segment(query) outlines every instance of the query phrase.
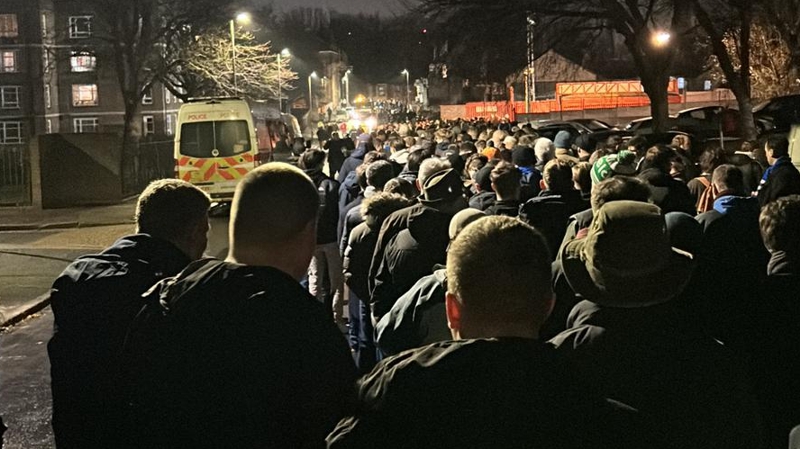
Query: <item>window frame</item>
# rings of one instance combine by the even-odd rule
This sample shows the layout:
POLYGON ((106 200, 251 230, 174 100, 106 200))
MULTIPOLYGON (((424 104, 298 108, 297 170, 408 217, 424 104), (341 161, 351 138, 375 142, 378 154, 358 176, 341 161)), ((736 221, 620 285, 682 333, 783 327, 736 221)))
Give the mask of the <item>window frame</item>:
POLYGON ((0 49, 0 73, 19 73, 19 50, 13 49, 0 49), (13 55, 13 66, 11 70, 7 70, 5 63, 6 54, 10 54, 9 53, 13 55))
POLYGON ((73 132, 77 134, 81 134, 96 133, 98 130, 99 122, 97 117, 74 117, 73 120, 73 132), (87 122, 91 122, 92 131, 84 130, 84 126, 90 126, 83 123, 87 122))
POLYGON ((20 109, 20 86, 8 85, 0 86, 0 109, 20 109), (16 102, 11 102, 8 104, 6 104, 6 90, 11 90, 15 92, 16 102))
POLYGON ((19 144, 23 143, 23 123, 19 121, 0 121, 0 144, 19 144), (8 135, 9 131, 9 125, 15 124, 17 131, 17 136, 15 140, 10 140, 8 135))
POLYGON ((68 21, 68 33, 70 39, 84 39, 91 38, 93 35, 92 24, 94 17, 93 15, 76 15, 74 16, 69 16, 68 21), (78 28, 81 20, 85 21, 86 25, 86 29, 82 30, 78 28))
POLYGON ((0 26, 0 34, 0 38, 15 38, 19 37, 19 18, 17 14, 13 13, 4 13, 0 15, 0 26), (9 24, 11 24, 7 30, 5 27, 7 19, 9 24))
POLYGON ((70 73, 87 73, 96 71, 97 63, 97 59, 95 53, 84 51, 72 51, 70 58, 70 73), (90 65, 81 64, 81 62, 91 61, 90 65))
POLYGON ((99 90, 97 84, 72 84, 72 106, 77 108, 90 107, 95 107, 99 106, 99 90), (89 103, 88 100, 81 100, 81 87, 88 87, 93 86, 93 103, 89 103), (76 92, 78 96, 76 101, 76 92))
POLYGON ((144 136, 155 135, 155 119, 154 115, 142 115, 142 130, 144 136))

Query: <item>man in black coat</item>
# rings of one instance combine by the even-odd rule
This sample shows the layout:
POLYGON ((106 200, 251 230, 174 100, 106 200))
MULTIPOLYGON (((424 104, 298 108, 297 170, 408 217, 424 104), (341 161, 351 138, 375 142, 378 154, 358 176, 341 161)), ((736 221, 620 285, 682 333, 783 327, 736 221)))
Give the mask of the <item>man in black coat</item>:
POLYGON ((322 171, 326 157, 325 151, 311 149, 303 153, 299 161, 299 166, 312 180, 316 186, 319 198, 319 212, 317 226, 317 247, 312 258, 308 273, 309 287, 310 293, 323 303, 336 321, 343 321, 343 296, 344 282, 342 272, 342 260, 338 245, 337 234, 337 229, 339 217, 338 198, 339 183, 326 175, 322 171), (326 291, 324 279, 326 279, 330 289, 326 291))
POLYGON ((800 194, 800 173, 794 165, 789 153, 789 143, 787 138, 782 136, 772 136, 766 141, 765 148, 767 158, 771 166, 765 171, 758 189, 757 196, 760 204, 763 206, 774 200, 784 196, 795 194, 800 194))
POLYGON ((354 150, 354 142, 348 138, 340 139, 338 131, 331 134, 331 139, 324 144, 324 149, 328 151, 329 174, 332 178, 337 176, 337 174, 340 170, 345 159, 344 150, 350 151, 354 150))
POLYGON ((552 304, 552 292, 549 287, 550 258, 542 237, 532 228, 511 217, 495 216, 480 219, 465 228, 450 248, 447 259, 446 315, 454 341, 439 342, 385 359, 359 383, 359 407, 352 416, 342 420, 328 439, 328 448, 453 448, 466 447, 489 448, 595 448, 648 447, 631 434, 640 430, 634 414, 599 397, 578 373, 559 360, 551 347, 537 340, 538 328, 545 319, 552 304))
POLYGON ((140 196, 136 211, 136 234, 124 237, 99 254, 79 257, 55 281, 49 294, 55 320, 53 336, 48 344, 53 402, 53 428, 58 448, 102 448, 113 447, 109 440, 116 434, 119 409, 122 403, 118 372, 118 357, 129 325, 144 304, 141 295, 161 279, 177 274, 192 261, 201 257, 207 242, 209 197, 191 184, 177 180, 160 180, 149 185, 140 196))
POLYGON ((131 327, 124 351, 129 403, 128 433, 122 435, 128 446, 146 448, 206 448, 319 447, 336 422, 351 409, 356 372, 347 345, 322 305, 300 286, 299 281, 305 274, 317 243, 316 226, 320 200, 313 182, 299 170, 287 164, 270 163, 251 171, 239 184, 232 205, 229 255, 225 261, 209 259, 194 263, 176 277, 162 282, 147 295, 147 304, 131 327))
POLYGON ((435 265, 444 263, 449 242, 449 226, 452 216, 467 206, 463 193, 463 182, 459 174, 452 168, 433 175, 425 181, 419 201, 422 207, 417 214, 409 216, 406 228, 401 230, 389 241, 380 257, 370 301, 372 313, 376 322, 391 309, 397 299, 414 285, 421 278, 432 273, 435 265))

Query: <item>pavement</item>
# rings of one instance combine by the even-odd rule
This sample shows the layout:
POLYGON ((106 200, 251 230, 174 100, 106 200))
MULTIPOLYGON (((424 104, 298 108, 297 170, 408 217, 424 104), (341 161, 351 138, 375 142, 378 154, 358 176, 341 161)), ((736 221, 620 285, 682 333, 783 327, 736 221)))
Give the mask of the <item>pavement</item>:
POLYGON ((6 267, 0 277, 8 279, 22 279, 24 286, 17 286, 12 296, 4 288, 0 300, 0 331, 8 328, 47 307, 49 303, 47 295, 42 295, 37 277, 52 277, 49 282, 72 260, 79 255, 94 252, 95 247, 103 248, 107 244, 106 240, 114 241, 119 235, 115 235, 104 238, 102 244, 97 244, 95 234, 113 233, 122 235, 131 231, 125 227, 133 225, 137 197, 131 197, 118 204, 88 207, 53 209, 43 209, 32 207, 4 207, 0 209, 0 243, 7 241, 21 241, 26 244, 40 238, 53 238, 47 231, 65 230, 78 233, 77 240, 87 242, 86 248, 73 248, 17 250, 14 245, 0 244, 0 259, 6 267), (18 261, 20 256, 38 261, 35 269, 25 269, 18 261), (31 294, 27 297, 24 293, 25 286, 29 287, 31 294), (80 233, 80 228, 93 228, 84 230, 80 233))
POLYGON ((134 212, 137 197, 133 196, 118 204, 102 206, 55 209, 42 209, 34 207, 6 207, 0 208, 0 232, 11 231, 61 229, 129 224, 133 223, 134 212))

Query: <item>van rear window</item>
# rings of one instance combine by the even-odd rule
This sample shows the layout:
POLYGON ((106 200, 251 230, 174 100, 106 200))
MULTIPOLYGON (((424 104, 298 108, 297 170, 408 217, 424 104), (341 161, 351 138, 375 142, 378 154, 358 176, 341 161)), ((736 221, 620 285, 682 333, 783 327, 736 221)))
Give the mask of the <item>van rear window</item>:
POLYGON ((247 121, 239 120, 235 121, 215 121, 186 123, 181 126, 180 154, 185 156, 201 158, 222 157, 227 157, 251 151, 250 133, 247 121))

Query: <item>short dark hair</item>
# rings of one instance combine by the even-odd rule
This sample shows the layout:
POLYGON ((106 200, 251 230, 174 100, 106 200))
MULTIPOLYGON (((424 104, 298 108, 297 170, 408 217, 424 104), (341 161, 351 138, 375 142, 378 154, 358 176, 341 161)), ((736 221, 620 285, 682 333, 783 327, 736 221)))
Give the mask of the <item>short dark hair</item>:
POLYGON ((408 171, 414 172, 419 171, 420 166, 423 160, 431 156, 426 150, 418 149, 420 150, 411 151, 408 155, 406 167, 408 171))
POLYGON ((725 163, 726 159, 724 151, 718 146, 710 146, 705 149, 700 156, 698 163, 703 173, 711 173, 719 166, 725 163))
POLYGON ((654 146, 647 150, 644 160, 642 163, 642 171, 652 168, 656 169, 666 174, 670 174, 672 160, 675 158, 675 151, 669 146, 659 144, 659 145, 654 146))
POLYGON ((581 162, 572 166, 573 180, 574 184, 580 187, 580 192, 591 192, 592 186, 591 172, 592 166, 589 162, 581 162))
POLYGON ((787 156, 789 155, 789 144, 788 139, 784 136, 778 135, 774 135, 767 138, 766 145, 773 153, 773 158, 777 158, 787 156))
POLYGON ((370 151, 365 154, 363 161, 363 163, 368 165, 374 162, 381 160, 388 160, 387 156, 382 152, 376 151, 370 151))
POLYGON ((604 204, 615 201, 627 200, 631 201, 650 202, 652 195, 650 188, 645 182, 637 178, 617 175, 607 179, 593 186, 591 196, 591 205, 593 210, 599 210, 604 204))
POLYGON ((366 171, 367 184, 378 190, 382 190, 387 182, 394 177, 394 168, 390 162, 384 160, 380 160, 369 164, 366 171))
POLYGON ((645 154, 647 150, 648 143, 646 138, 642 136, 635 136, 629 140, 627 144, 628 148, 633 147, 636 154, 641 156, 645 154))
POLYGON ((310 170, 321 169, 324 165, 326 158, 326 154, 324 151, 317 149, 307 149, 301 156, 298 162, 298 166, 302 169, 306 170, 310 170))
POLYGON ((553 159, 546 164, 543 171, 543 179, 549 190, 555 192, 562 192, 574 190, 572 179, 572 169, 570 165, 567 161, 559 159, 553 159))
POLYGON ((521 187, 521 183, 522 175, 519 169, 514 165, 508 162, 502 161, 497 164, 492 171, 490 176, 493 187, 498 196, 504 198, 509 198, 517 196, 521 187))
POLYGON ((207 194, 192 184, 178 179, 162 179, 150 183, 140 195, 136 206, 135 217, 137 232, 168 240, 180 239, 202 220, 207 219, 211 202, 207 194))
POLYGON ((369 185, 367 179, 367 169, 369 166, 369 164, 362 164, 355 168, 356 181, 357 185, 362 189, 360 190, 365 190, 369 185))
POLYGON ((771 251, 783 251, 793 254, 800 254, 800 233, 796 232, 800 224, 800 195, 790 195, 776 200, 764 206, 761 212, 759 222, 763 240, 767 248, 771 251))
POLYGON ((720 192, 727 191, 739 196, 744 196, 746 193, 745 189, 744 176, 742 170, 737 166, 729 164, 723 164, 715 169, 712 176, 712 181, 717 187, 720 192))

